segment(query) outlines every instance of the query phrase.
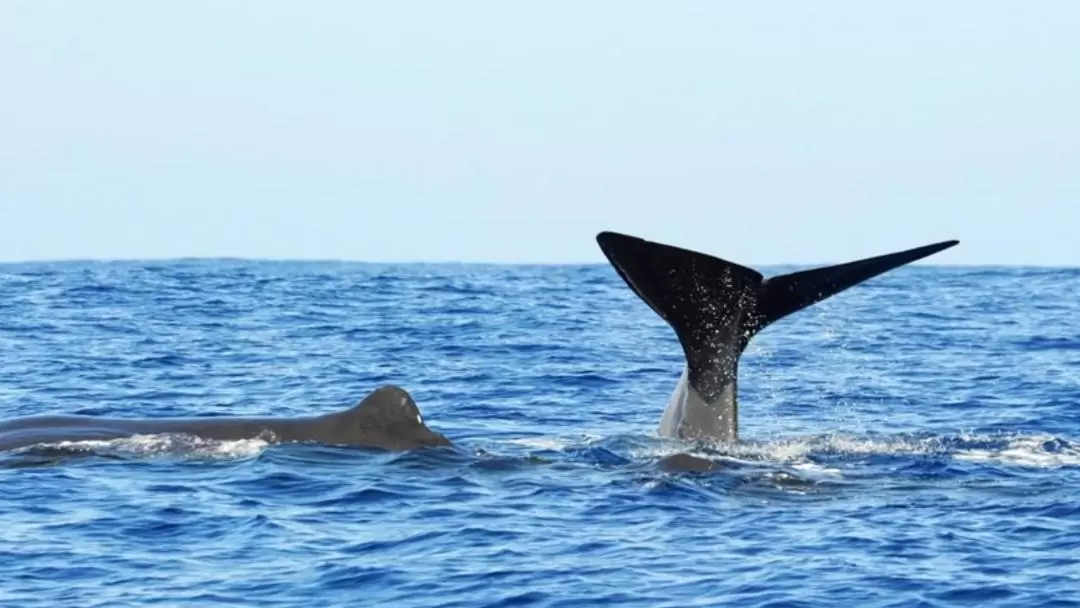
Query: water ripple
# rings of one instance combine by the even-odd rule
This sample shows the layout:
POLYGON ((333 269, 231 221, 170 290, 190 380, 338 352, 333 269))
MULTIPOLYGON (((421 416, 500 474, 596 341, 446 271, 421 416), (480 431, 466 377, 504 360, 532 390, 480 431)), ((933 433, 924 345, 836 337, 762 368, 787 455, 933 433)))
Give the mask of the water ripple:
POLYGON ((1080 272, 1054 269, 904 268, 781 321, 754 339, 741 366, 743 444, 681 446, 652 436, 682 358, 671 331, 605 267, 351 264, 181 260, 173 262, 0 265, 0 416, 56 412, 119 416, 234 415, 305 415, 349 406, 380 382, 397 382, 412 390, 429 423, 456 440, 456 448, 398 454, 323 446, 203 441, 177 435, 39 446, 0 455, 5 500, 0 505, 0 606, 200 605, 619 606, 1080 606, 1080 505, 1073 490, 1080 481, 1080 272), (672 467, 681 457, 711 463, 709 471, 672 467))

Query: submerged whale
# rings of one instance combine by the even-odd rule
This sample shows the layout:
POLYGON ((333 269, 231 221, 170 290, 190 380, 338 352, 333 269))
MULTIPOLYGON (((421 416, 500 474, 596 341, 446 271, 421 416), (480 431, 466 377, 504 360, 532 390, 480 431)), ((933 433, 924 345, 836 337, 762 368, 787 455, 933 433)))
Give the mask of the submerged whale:
POLYGON ((606 230, 596 236, 597 243, 622 280, 673 328, 685 355, 684 369, 659 423, 658 434, 666 438, 727 442, 738 441, 737 375, 740 358, 752 337, 776 321, 878 275, 959 244, 952 240, 837 265, 821 267, 765 278, 759 271, 709 255, 606 230))
POLYGON ((60 415, 32 416, 0 421, 0 452, 41 444, 49 444, 68 441, 107 440, 147 434, 184 434, 202 439, 223 441, 249 439, 260 439, 276 443, 307 442, 375 448, 397 451, 430 446, 450 446, 450 440, 427 427, 414 400, 405 389, 392 385, 377 388, 348 410, 307 417, 277 418, 203 417, 146 419, 60 415))

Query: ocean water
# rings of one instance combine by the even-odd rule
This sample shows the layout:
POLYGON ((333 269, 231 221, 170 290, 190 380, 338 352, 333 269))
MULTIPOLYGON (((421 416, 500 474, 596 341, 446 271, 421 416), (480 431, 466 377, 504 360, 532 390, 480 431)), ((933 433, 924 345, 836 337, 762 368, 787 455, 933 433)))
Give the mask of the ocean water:
POLYGON ((906 267, 780 321, 755 337, 741 364, 741 444, 734 446, 684 446, 655 438, 656 425, 681 369, 682 355, 671 330, 605 266, 393 265, 219 261, 0 265, 0 418, 49 412, 144 417, 188 415, 309 415, 347 407, 381 383, 397 383, 412 391, 429 425, 454 440, 456 447, 399 454, 330 446, 200 441, 170 435, 43 446, 0 455, 0 606, 14 606, 838 606, 1080 606, 1080 271, 1063 269, 906 267), (722 463, 710 473, 672 472, 657 463, 684 450, 722 463))

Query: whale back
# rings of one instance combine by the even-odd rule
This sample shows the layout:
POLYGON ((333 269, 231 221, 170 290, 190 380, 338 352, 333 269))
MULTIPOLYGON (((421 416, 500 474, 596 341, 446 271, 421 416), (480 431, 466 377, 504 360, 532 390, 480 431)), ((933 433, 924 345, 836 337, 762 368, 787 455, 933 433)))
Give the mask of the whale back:
POLYGON ((419 408, 410 394, 403 388, 393 385, 385 385, 374 390, 346 412, 331 417, 336 429, 343 433, 345 442, 394 449, 428 446, 449 446, 450 442, 444 436, 429 429, 425 424, 419 408))

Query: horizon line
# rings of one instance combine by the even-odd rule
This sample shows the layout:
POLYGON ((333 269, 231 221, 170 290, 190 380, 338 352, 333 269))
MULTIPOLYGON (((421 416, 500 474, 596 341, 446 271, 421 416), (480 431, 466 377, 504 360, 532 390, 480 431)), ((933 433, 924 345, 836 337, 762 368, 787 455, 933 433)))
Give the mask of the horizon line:
MULTIPOLYGON (((390 265, 394 266, 445 265, 472 266, 519 266, 584 267, 610 265, 606 260, 592 261, 504 261, 478 260, 426 259, 377 260, 329 257, 280 257, 208 255, 201 256, 117 257, 74 257, 7 259, 0 259, 0 267, 7 266, 59 264, 63 265, 86 264, 129 264, 152 263, 215 262, 318 264, 390 265)), ((1078 269, 1080 265, 1042 263, 956 262, 943 264, 924 261, 917 261, 905 266, 914 266, 940 268, 1001 268, 1022 269, 1027 268, 1050 269, 1078 269)), ((845 261, 813 261, 809 262, 777 262, 760 264, 740 262, 744 266, 762 268, 785 266, 815 266, 839 264, 845 261)))

